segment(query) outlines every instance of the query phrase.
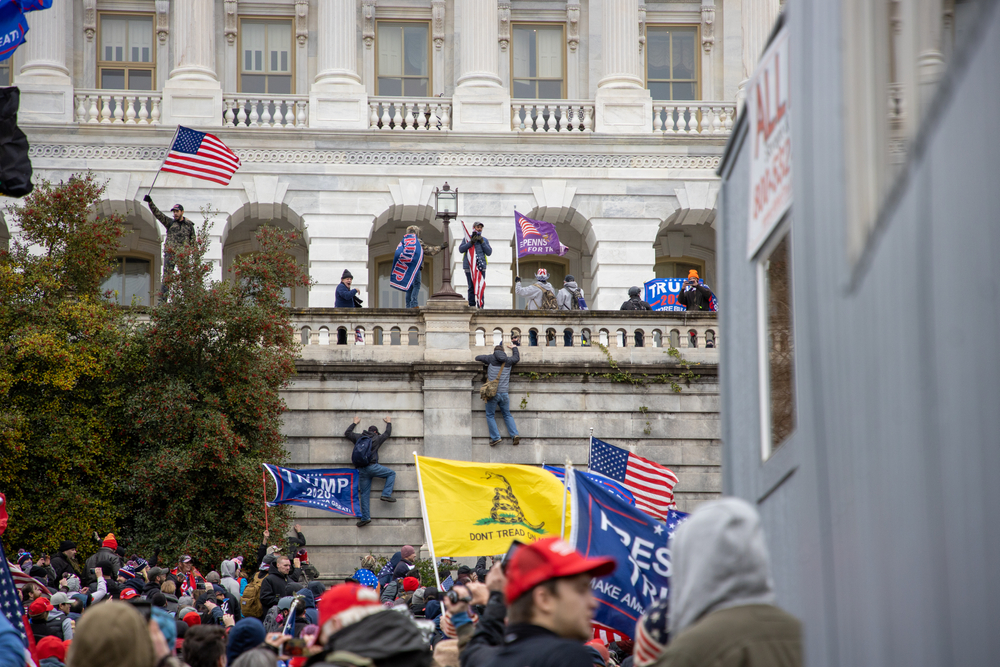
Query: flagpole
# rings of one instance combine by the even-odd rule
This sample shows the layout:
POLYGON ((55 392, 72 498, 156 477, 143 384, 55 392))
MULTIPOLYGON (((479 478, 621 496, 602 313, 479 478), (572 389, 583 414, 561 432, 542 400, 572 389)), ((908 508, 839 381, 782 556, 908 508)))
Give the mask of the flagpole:
POLYGON ((593 434, 594 428, 590 426, 590 436, 588 450, 588 470, 590 470, 590 449, 592 448, 593 440, 593 434))
POLYGON ((265 528, 266 531, 269 531, 268 515, 267 508, 267 502, 266 479, 266 471, 262 469, 262 480, 263 488, 264 506, 265 528))
POLYGON ((423 518, 423 522, 433 568, 437 589, 441 591, 441 583, 436 559, 434 549, 434 544, 430 529, 425 496, 422 484, 422 479, 420 469, 419 459, 416 451, 413 452, 416 467, 418 486, 418 491, 423 518))
POLYGON ((568 492, 569 480, 569 475, 571 474, 572 466, 571 460, 567 457, 565 462, 564 473, 564 488, 561 519, 561 531, 560 535, 561 539, 565 539, 566 517, 567 502, 566 497, 568 492))
POLYGON ((156 184, 155 183, 164 164, 166 159, 169 154, 176 139, 178 133, 181 126, 179 124, 175 130, 175 133, 168 146, 167 152, 161 162, 161 166, 157 171, 146 195, 150 197, 153 186, 156 184))

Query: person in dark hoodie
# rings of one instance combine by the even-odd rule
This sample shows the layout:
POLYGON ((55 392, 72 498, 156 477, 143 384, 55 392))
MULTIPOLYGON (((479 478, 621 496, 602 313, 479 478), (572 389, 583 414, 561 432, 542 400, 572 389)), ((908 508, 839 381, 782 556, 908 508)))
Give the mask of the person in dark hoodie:
POLYGON ((496 395, 486 403, 485 410, 490 439, 489 446, 495 446, 502 441, 495 417, 496 408, 500 408, 508 433, 512 439, 512 445, 518 445, 520 440, 519 434, 514 419, 511 414, 508 392, 509 388, 509 380, 512 367, 519 362, 519 351, 518 347, 511 348, 513 353, 510 357, 505 353, 502 345, 497 345, 492 355, 478 355, 475 360, 487 366, 487 380, 491 381, 499 377, 496 395))
POLYGON ((77 550, 76 543, 68 540, 65 540, 60 543, 58 552, 51 558, 51 564, 55 573, 55 578, 56 582, 60 581, 64 576, 73 575, 80 577, 84 569, 82 563, 77 557, 77 550))
POLYGON ((353 276, 349 270, 345 269, 342 275, 341 281, 337 286, 335 294, 335 308, 353 308, 359 306, 357 296, 358 290, 352 287, 353 276))
POLYGON ((355 427, 360 423, 360 416, 355 416, 353 422, 346 430, 345 437, 355 444, 362 438, 370 439, 370 453, 367 465, 359 465, 359 461, 354 463, 359 472, 359 493, 362 515, 356 525, 360 527, 371 524, 370 509, 370 495, 372 479, 378 477, 386 480, 380 499, 386 502, 397 502, 392 496, 396 473, 390 469, 378 463, 378 449, 391 434, 391 420, 389 416, 383 417, 386 424, 386 430, 384 434, 380 434, 376 426, 372 425, 365 431, 360 434, 354 432, 355 427))
POLYGON ((238 657, 248 651, 255 648, 264 642, 266 634, 263 624, 258 618, 246 618, 237 622, 229 632, 226 653, 228 665, 233 665, 238 657))
POLYGON ((432 660, 432 654, 420 628, 408 614, 382 607, 373 589, 355 584, 341 584, 327 591, 319 605, 320 634, 319 639, 324 651, 308 659, 307 665, 322 664, 334 653, 339 653, 342 660, 351 660, 347 664, 367 664, 365 657, 377 666, 428 667, 432 660))
POLYGON ((291 565, 289 558, 283 555, 278 555, 274 563, 270 565, 267 575, 261 583, 260 588, 260 601, 263 609, 262 620, 272 606, 277 605, 279 600, 284 597, 287 584, 287 578, 291 565))

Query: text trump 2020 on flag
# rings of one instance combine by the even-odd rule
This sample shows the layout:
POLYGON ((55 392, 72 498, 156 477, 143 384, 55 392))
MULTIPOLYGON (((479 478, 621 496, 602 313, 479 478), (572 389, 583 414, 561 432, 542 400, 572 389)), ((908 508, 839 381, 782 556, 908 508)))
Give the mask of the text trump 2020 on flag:
POLYGON ((270 474, 276 485, 275 499, 267 502, 268 506, 275 506, 281 504, 290 504, 324 510, 348 516, 360 516, 359 491, 359 472, 355 469, 320 469, 296 470, 284 468, 271 464, 263 464, 266 471, 270 474))

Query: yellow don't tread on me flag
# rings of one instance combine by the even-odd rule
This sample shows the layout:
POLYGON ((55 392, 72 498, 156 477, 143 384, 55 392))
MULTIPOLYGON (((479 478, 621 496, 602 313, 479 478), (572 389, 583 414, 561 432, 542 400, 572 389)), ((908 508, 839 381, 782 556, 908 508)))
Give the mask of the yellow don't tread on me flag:
POLYGON ((560 536, 564 489, 562 481, 541 467, 511 464, 481 464, 416 456, 417 468, 424 508, 425 526, 435 554, 459 557, 501 554, 507 551, 513 540, 529 543, 545 537, 560 536))

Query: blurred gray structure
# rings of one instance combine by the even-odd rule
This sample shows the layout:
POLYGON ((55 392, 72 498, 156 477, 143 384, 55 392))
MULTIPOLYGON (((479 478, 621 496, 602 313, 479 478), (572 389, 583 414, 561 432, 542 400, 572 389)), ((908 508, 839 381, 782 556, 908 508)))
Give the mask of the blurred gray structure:
POLYGON ((1000 14, 994 1, 795 0, 784 5, 790 34, 793 205, 758 253, 748 258, 749 154, 747 115, 742 113, 723 162, 718 231, 719 290, 725 296, 720 367, 724 491, 756 502, 765 521, 780 604, 803 620, 808 665, 1000 665, 1000 482, 1000 139, 991 110, 1000 109, 1000 14))

